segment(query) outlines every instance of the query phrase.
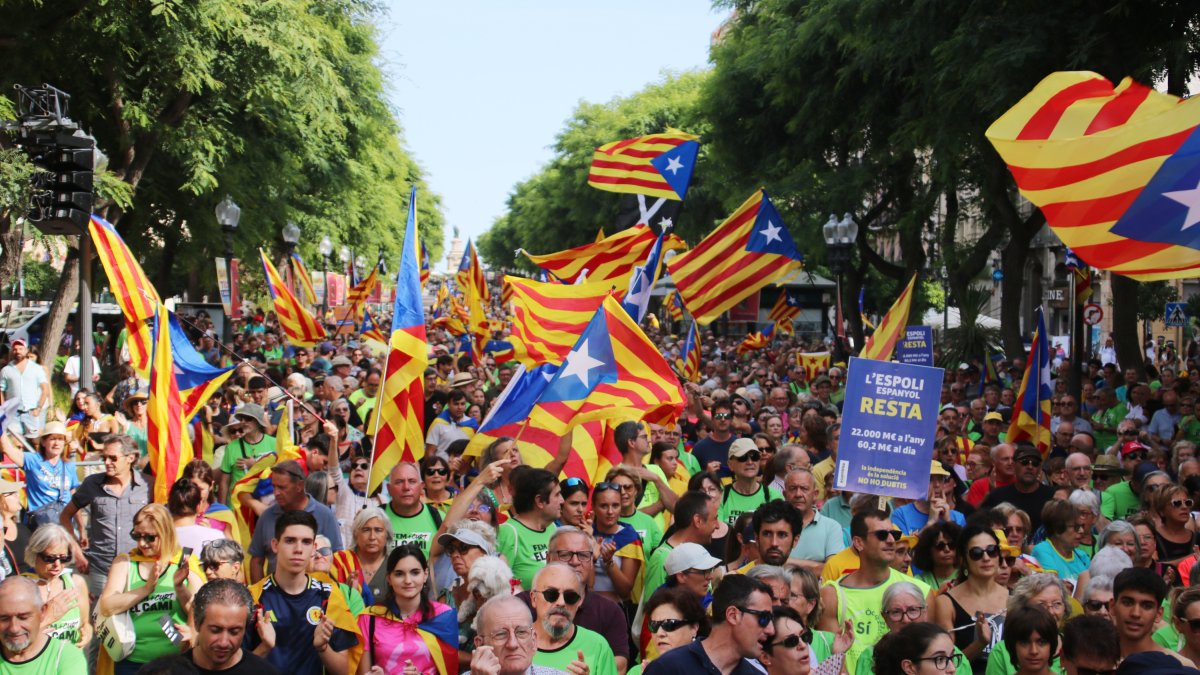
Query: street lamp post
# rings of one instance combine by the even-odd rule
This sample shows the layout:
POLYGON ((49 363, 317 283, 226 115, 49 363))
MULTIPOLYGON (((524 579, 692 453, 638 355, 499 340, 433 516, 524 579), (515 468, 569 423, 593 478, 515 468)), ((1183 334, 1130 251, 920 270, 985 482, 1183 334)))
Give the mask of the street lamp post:
POLYGON ((839 358, 844 357, 844 330, 841 324, 842 278, 843 273, 850 265, 853 255, 853 246, 858 234, 858 226, 849 213, 845 213, 840 221, 832 213, 823 227, 823 235, 827 248, 829 266, 836 276, 837 309, 836 313, 838 324, 835 328, 835 353, 839 358))
POLYGON ((232 261, 234 254, 234 235, 237 230, 240 219, 241 210, 227 193, 224 198, 215 208, 216 217, 225 237, 225 273, 230 299, 229 304, 230 312, 223 322, 222 340, 228 348, 232 346, 232 325, 233 319, 235 290, 232 275, 232 261))
POLYGON ((290 220, 282 229, 282 238, 285 244, 287 259, 287 264, 286 268, 288 271, 289 288, 294 294, 296 291, 296 281, 294 278, 294 268, 291 262, 292 255, 300 239, 301 231, 300 227, 290 220))
POLYGON ((328 266, 329 258, 333 250, 333 243, 329 236, 325 234, 319 243, 319 251, 322 256, 323 260, 322 293, 322 322, 329 309, 328 288, 328 266))

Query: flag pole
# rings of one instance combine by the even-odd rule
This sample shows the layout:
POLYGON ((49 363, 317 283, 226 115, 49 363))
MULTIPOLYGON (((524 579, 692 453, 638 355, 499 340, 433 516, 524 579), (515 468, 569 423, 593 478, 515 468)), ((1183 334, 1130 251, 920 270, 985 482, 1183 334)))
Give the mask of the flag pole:
POLYGON ((370 436, 372 443, 371 453, 368 458, 368 489, 370 486, 371 475, 373 471, 374 459, 378 452, 376 441, 381 419, 381 406, 386 386, 389 363, 391 359, 392 352, 391 345, 389 344, 383 367, 383 377, 381 380, 379 389, 376 395, 376 403, 373 410, 374 414, 374 427, 370 436))

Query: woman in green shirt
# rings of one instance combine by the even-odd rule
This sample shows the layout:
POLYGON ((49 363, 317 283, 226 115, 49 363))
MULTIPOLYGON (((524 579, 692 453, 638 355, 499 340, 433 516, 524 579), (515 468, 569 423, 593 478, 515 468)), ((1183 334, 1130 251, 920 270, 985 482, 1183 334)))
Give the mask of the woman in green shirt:
MULTIPOLYGON (((882 596, 882 615, 889 631, 879 642, 887 641, 887 636, 902 634, 906 628, 914 624, 933 625, 928 623, 926 597, 917 586, 909 582, 899 582, 887 587, 882 596)), ((869 649, 861 654, 856 662, 854 675, 871 675, 876 672, 875 663, 876 649, 869 649)), ((954 657, 958 659, 954 672, 958 675, 970 675, 972 671, 970 664, 950 639, 954 657)))
POLYGON ((66 568, 71 562, 71 538, 67 531, 59 525, 46 524, 39 527, 32 535, 25 549, 25 561, 34 571, 31 577, 37 582, 43 601, 65 592, 64 598, 74 598, 76 603, 47 627, 47 632, 50 637, 70 642, 82 649, 90 642, 93 634, 90 612, 90 601, 86 583, 73 577, 72 571, 66 568))

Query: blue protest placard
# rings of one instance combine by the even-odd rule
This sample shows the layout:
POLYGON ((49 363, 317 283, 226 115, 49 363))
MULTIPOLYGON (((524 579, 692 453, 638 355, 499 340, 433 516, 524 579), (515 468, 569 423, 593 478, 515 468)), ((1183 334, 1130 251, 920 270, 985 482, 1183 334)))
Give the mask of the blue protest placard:
POLYGON ((896 346, 896 352, 897 360, 901 363, 920 365, 932 367, 934 363, 933 354, 932 326, 907 326, 905 335, 896 346))
POLYGON ((849 365, 834 487, 839 490, 910 499, 924 498, 927 494, 943 376, 943 369, 858 358, 852 358, 849 365))

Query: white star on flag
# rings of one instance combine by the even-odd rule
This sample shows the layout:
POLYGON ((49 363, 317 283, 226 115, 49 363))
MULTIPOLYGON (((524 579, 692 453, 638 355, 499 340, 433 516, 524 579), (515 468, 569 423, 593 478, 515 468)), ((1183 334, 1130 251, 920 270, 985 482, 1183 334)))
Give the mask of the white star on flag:
POLYGON ((768 221, 768 226, 762 230, 762 234, 766 237, 768 245, 772 241, 776 241, 783 242, 779 234, 781 232, 781 228, 768 221))
POLYGON ((677 157, 669 157, 667 167, 666 165, 665 170, 670 171, 674 174, 678 174, 676 173, 683 168, 682 164, 677 157))
POLYGON ((560 373, 560 377, 564 378, 573 376, 578 378, 583 385, 587 387, 589 380, 589 374, 592 369, 606 365, 603 361, 593 358, 588 351, 589 340, 584 340, 577 350, 573 350, 567 355, 560 373))
POLYGON ((1164 192, 1163 196, 1184 205, 1188 207, 1188 211, 1182 226, 1181 230, 1186 230, 1200 222, 1200 184, 1195 188, 1187 190, 1168 192, 1164 192))

